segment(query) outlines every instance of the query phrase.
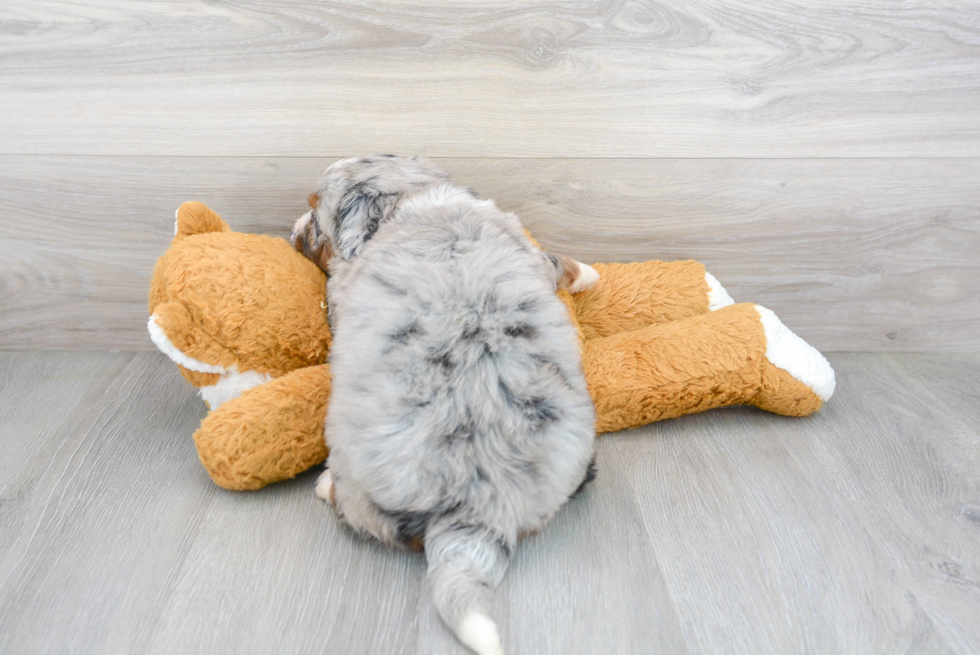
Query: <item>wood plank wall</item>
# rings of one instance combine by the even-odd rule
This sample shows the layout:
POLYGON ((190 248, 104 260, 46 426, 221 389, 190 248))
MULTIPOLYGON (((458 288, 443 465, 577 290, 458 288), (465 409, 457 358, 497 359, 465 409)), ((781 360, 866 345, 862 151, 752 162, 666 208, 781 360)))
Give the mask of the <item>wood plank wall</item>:
POLYGON ((736 298, 768 305, 802 336, 823 350, 980 351, 980 5, 974 2, 823 0, 804 4, 779 0, 496 2, 178 2, 7 0, 0 7, 0 349, 152 349, 145 332, 146 292, 153 263, 169 243, 175 206, 189 198, 207 202, 239 230, 285 235, 322 169, 337 157, 377 151, 426 154, 501 207, 517 211, 544 244, 587 260, 700 259, 736 298))

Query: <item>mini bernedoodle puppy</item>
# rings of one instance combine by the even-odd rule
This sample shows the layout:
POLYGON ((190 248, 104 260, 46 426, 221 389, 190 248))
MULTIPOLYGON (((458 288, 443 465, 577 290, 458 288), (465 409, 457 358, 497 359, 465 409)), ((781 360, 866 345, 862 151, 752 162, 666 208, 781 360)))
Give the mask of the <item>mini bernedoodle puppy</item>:
POLYGON ((554 294, 559 283, 574 292, 590 288, 599 277, 595 270, 571 259, 542 252, 527 239, 518 218, 452 182, 446 174, 423 159, 382 155, 342 160, 326 170, 309 202, 314 209, 296 221, 292 244, 328 272, 328 309, 333 338, 331 359, 332 387, 325 430, 330 442, 328 468, 317 483, 317 494, 333 502, 338 516, 356 530, 390 544, 425 550, 435 607, 462 642, 480 654, 502 653, 496 626, 488 616, 489 591, 501 581, 519 536, 539 531, 577 490, 594 476, 594 408, 586 386, 576 333, 564 304, 554 294))

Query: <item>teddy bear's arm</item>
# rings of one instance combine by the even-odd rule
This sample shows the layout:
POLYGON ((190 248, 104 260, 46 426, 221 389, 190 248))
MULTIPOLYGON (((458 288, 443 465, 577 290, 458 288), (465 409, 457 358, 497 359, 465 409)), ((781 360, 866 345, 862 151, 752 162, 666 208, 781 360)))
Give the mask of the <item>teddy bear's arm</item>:
POLYGON ((834 372, 820 353, 787 329, 771 311, 755 304, 743 303, 667 323, 593 339, 583 344, 583 363, 597 412, 597 432, 608 432, 635 427, 655 421, 723 406, 750 404, 779 414, 801 416, 817 411, 834 391, 834 372))
POLYGON ((689 260, 671 262, 651 261, 622 264, 593 264, 600 277, 592 290, 573 296, 574 310, 585 339, 592 339, 690 317, 729 305, 734 302, 717 280, 698 262, 689 260))
POLYGON ((251 389, 208 414, 194 435, 200 461, 216 484, 230 490, 258 489, 271 483, 290 478, 325 460, 328 453, 324 436, 324 424, 330 391, 329 365, 319 365, 296 370, 251 389))

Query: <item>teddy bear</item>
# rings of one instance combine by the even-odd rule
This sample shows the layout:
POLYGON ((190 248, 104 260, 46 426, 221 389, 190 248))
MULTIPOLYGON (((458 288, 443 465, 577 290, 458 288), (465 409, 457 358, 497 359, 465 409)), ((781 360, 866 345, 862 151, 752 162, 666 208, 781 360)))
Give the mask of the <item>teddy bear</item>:
MULTIPOLYGON (((234 232, 218 214, 199 202, 187 202, 177 209, 174 241, 157 262, 150 282, 148 331, 154 344, 175 363, 182 376, 197 389, 210 410, 193 436, 201 463, 216 484, 230 490, 253 490, 294 476, 327 459, 329 436, 323 434, 330 389, 328 356, 332 338, 327 320, 325 274, 282 238, 234 232)), ((835 392, 835 373, 823 355, 783 325, 772 311, 751 303, 735 303, 717 280, 696 261, 593 264, 601 278, 591 290, 573 295, 559 289, 580 337, 583 367, 596 409, 596 433, 608 433, 718 407, 745 404, 786 416, 805 416, 818 410, 835 392)))

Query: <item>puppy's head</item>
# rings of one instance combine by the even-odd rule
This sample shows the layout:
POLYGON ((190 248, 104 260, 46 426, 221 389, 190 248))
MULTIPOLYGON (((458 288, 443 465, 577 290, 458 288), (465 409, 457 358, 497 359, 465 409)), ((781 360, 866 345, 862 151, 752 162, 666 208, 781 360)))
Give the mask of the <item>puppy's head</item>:
POLYGON ((396 157, 391 155, 376 156, 341 160, 327 169, 321 178, 317 190, 309 199, 313 211, 306 214, 298 220, 293 230, 292 241, 295 247, 325 270, 327 261, 334 256, 347 260, 354 258, 377 231, 392 215, 401 198, 449 181, 448 175, 425 161, 417 158, 396 157))

